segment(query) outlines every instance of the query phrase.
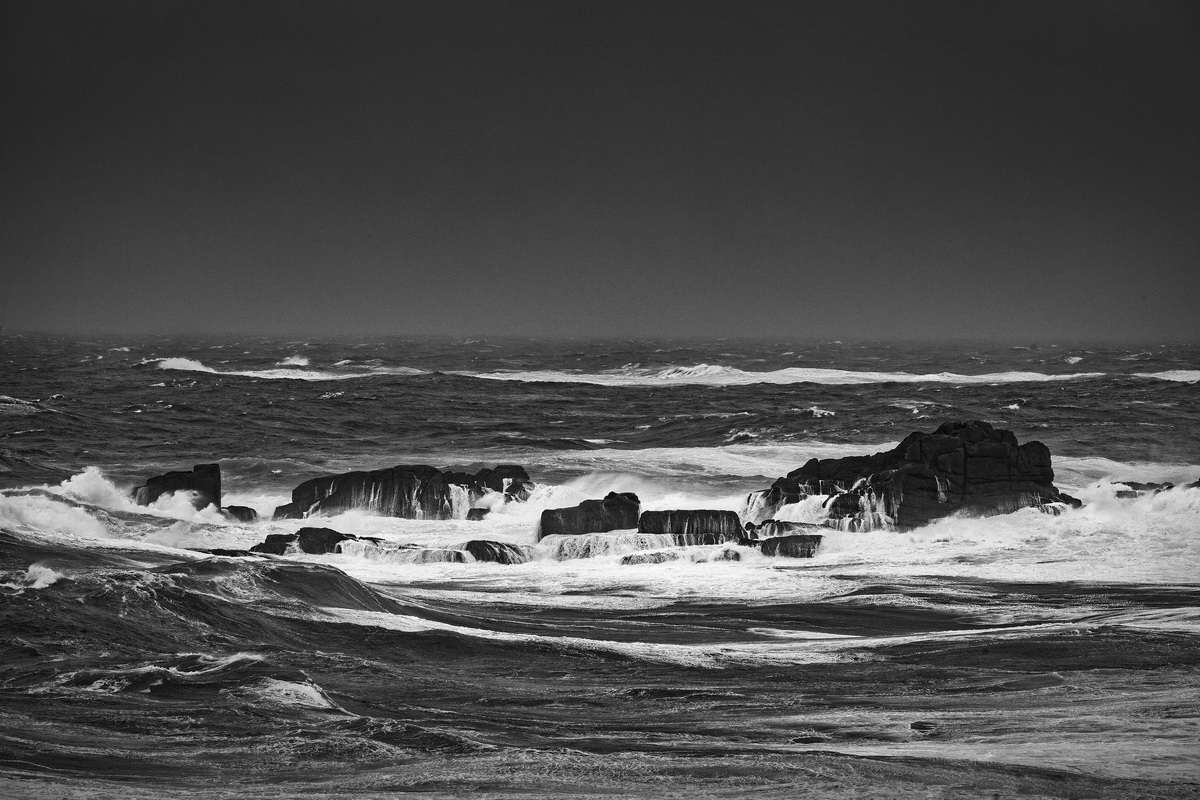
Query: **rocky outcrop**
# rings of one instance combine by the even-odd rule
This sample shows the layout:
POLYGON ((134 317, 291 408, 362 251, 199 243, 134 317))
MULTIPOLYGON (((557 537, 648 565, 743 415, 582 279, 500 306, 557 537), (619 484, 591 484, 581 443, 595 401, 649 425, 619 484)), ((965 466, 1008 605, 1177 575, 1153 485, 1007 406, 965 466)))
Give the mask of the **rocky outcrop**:
POLYGON ((485 519, 490 512, 490 509, 484 508, 472 508, 468 510, 466 518, 469 521, 481 521, 485 519))
POLYGON ((756 532, 759 539, 764 539, 801 534, 820 535, 828 529, 820 525, 790 521, 768 520, 757 526, 756 532))
POLYGON ((257 521, 258 515, 256 509, 244 506, 232 505, 221 508, 222 515, 233 520, 244 523, 252 523, 257 521))
POLYGON ((526 545, 520 545, 502 542, 481 540, 471 540, 457 548, 468 553, 477 561, 484 562, 491 562, 510 565, 524 563, 532 558, 533 548, 526 545))
POLYGON ((651 552, 641 552, 628 554, 622 557, 620 561, 621 565, 626 566, 648 564, 658 564, 682 559, 682 553, 675 551, 653 551, 651 552))
POLYGON ((823 536, 811 534, 793 534, 763 539, 760 544, 760 549, 763 555, 771 557, 780 556, 798 558, 810 558, 814 556, 821 543, 823 536))
POLYGON ((830 524, 846 530, 911 529, 955 513, 990 515, 1057 502, 1079 505, 1078 501, 1056 490, 1049 449, 1038 441, 1019 445, 1012 431, 998 430, 984 421, 945 423, 932 433, 911 433, 895 449, 871 455, 832 459, 813 459, 775 482, 769 490, 750 496, 746 515, 753 521, 770 518, 780 506, 813 495, 832 495, 826 503, 830 524))
POLYGON ((611 492, 601 500, 586 500, 574 507, 544 510, 541 515, 537 540, 552 535, 579 535, 637 528, 640 508, 640 502, 636 494, 611 492))
POLYGON ((743 533, 742 523, 734 511, 689 509, 687 510, 647 511, 641 514, 637 525, 639 533, 662 534, 707 537, 712 539, 710 543, 715 544, 727 541, 738 541, 743 533))
POLYGON ((174 471, 150 478, 144 485, 135 488, 132 493, 134 501, 140 505, 150 505, 162 495, 184 491, 194 492, 193 505, 199 510, 211 505, 220 507, 221 497, 221 472, 219 464, 198 464, 190 471, 174 471))
POLYGON ((269 534, 265 541, 252 547, 250 551, 275 555, 284 555, 293 543, 303 553, 320 555, 340 552, 340 544, 344 541, 357 541, 358 537, 327 528, 304 527, 293 534, 269 534))
POLYGON ((380 515, 414 519, 442 519, 465 518, 473 504, 486 494, 494 492, 503 495, 505 501, 522 501, 528 498, 532 483, 523 467, 512 465, 501 465, 471 473, 452 469, 442 470, 426 465, 400 465, 372 471, 358 471, 312 479, 300 484, 293 490, 291 502, 276 508, 274 519, 297 519, 310 516, 334 514, 353 509, 369 511, 380 515))

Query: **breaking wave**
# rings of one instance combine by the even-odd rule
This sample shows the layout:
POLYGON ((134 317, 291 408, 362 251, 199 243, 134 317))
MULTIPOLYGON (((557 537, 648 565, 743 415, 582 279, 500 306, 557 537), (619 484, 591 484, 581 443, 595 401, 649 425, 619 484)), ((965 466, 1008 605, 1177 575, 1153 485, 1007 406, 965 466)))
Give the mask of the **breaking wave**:
POLYGON ((745 385, 761 383, 776 384, 810 383, 830 385, 846 385, 888 383, 990 384, 1078 380, 1102 377, 1106 374, 1097 372, 1060 374, 1014 371, 970 375, 950 372, 921 374, 908 372, 879 372, 821 368, 805 368, 795 367, 763 372, 749 371, 722 365, 700 364, 693 366, 674 366, 663 368, 623 367, 619 369, 591 373, 554 370, 471 373, 475 378, 529 382, 586 383, 613 386, 707 385, 716 386, 745 385))
POLYGON ((306 357, 292 356, 279 363, 284 367, 256 370, 217 370, 197 360, 180 357, 171 357, 151 360, 143 363, 157 363, 159 369, 178 371, 197 372, 227 376, 238 376, 274 380, 283 379, 313 381, 325 381, 375 377, 416 375, 425 374, 424 370, 408 367, 373 367, 367 372, 344 372, 308 369, 297 369, 293 366, 307 366, 309 362, 306 357))

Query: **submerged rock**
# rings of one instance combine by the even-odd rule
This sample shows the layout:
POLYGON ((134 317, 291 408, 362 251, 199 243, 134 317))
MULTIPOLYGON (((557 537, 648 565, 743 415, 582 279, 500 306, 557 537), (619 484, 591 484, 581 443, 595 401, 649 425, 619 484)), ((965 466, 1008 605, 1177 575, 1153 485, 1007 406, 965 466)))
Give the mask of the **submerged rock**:
POLYGON ((150 505, 162 495, 184 491, 196 492, 192 502, 197 510, 202 509, 210 505, 220 507, 221 497, 221 472, 219 464, 196 464, 191 471, 174 471, 152 477, 143 485, 135 488, 132 493, 134 501, 140 505, 150 505))
POLYGON ((626 555, 621 558, 620 564, 625 566, 647 564, 657 564, 682 559, 682 553, 675 551, 653 551, 651 552, 639 552, 626 555))
POLYGON ((258 518, 257 510, 244 506, 233 505, 221 508, 222 515, 235 520, 239 522, 248 523, 256 522, 258 518))
POLYGON ((527 545, 520 545, 502 542, 479 540, 471 540, 457 548, 468 553, 477 561, 504 564, 518 564, 527 562, 532 559, 533 548, 527 545))
POLYGON ((1118 481, 1114 485, 1128 487, 1116 491, 1116 497, 1120 499, 1131 499, 1150 494, 1157 494, 1174 488, 1174 484, 1169 482, 1158 483, 1129 481, 1118 481))
POLYGON ((312 479, 302 483, 293 490, 291 502, 276 508, 274 519, 294 519, 358 509, 382 515, 413 519, 442 519, 465 518, 474 502, 491 492, 503 494, 505 501, 522 501, 528 498, 532 483, 523 467, 512 465, 501 465, 471 473, 453 470, 442 470, 426 465, 400 465, 372 471, 358 471, 312 479))
POLYGON ((1060 492, 1054 485, 1050 454, 1045 445, 1037 441, 1019 445, 1014 434, 981 421, 945 423, 932 433, 912 432, 893 451, 835 459, 813 459, 775 482, 769 490, 750 496, 746 516, 767 519, 782 505, 815 494, 832 494, 826 505, 832 525, 848 530, 866 530, 884 528, 911 529, 959 512, 982 516, 1007 513, 1021 508, 1059 502, 1077 506, 1080 502, 1060 492))
POLYGON ((468 510, 466 519, 470 521, 481 521, 486 518, 490 511, 490 509, 484 508, 472 508, 468 510))
POLYGON ((823 536, 812 534, 794 534, 763 539, 760 544, 760 549, 763 555, 773 557, 780 556, 798 558, 810 558, 814 556, 822 541, 823 536))
POLYGON ((649 511, 642 513, 638 521, 638 532, 643 533, 709 537, 712 540, 704 543, 716 544, 726 541, 737 541, 742 537, 743 529, 742 524, 736 512, 721 510, 689 510, 649 511))
POLYGON ((552 535, 579 535, 637 528, 640 502, 636 494, 627 492, 623 493, 610 492, 603 500, 586 500, 574 507, 544 510, 541 515, 537 540, 552 535))

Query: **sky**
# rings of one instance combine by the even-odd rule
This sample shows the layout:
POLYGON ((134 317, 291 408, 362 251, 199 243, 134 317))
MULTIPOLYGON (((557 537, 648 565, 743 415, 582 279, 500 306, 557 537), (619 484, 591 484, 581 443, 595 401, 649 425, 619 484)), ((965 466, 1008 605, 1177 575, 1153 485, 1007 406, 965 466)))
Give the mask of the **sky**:
POLYGON ((464 334, 575 336, 791 336, 795 337, 1198 340, 1200 281, 1200 9, 1192 2, 627 3, 613 2, 85 2, 5 2, 0 45, 5 123, 0 130, 0 323, 11 329, 137 333, 464 334))

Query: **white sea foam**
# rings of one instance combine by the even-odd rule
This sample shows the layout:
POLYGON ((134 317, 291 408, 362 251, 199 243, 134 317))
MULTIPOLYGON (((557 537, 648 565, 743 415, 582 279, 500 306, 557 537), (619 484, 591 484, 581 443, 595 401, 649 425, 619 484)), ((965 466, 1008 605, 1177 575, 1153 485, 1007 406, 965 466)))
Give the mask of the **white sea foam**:
POLYGON ((814 383, 830 385, 846 385, 884 383, 940 383, 960 385, 1060 381, 1103 377, 1104 373, 1093 372, 1087 373, 1057 374, 1017 371, 969 375, 949 372, 922 374, 906 372, 882 372, 796 367, 763 372, 748 371, 729 366, 701 364, 693 366, 677 366, 661 368, 624 367, 619 369, 592 373, 553 370, 527 371, 501 371, 481 373, 462 373, 485 379, 536 382, 587 383, 614 386, 704 385, 721 386, 729 385, 814 383))
MULTIPOLYGON (((424 374, 424 370, 408 367, 392 367, 378 366, 364 372, 341 372, 299 369, 288 367, 254 370, 217 370, 193 359, 176 357, 149 360, 157 363, 160 369, 179 371, 198 372, 228 376, 238 376, 265 379, 283 379, 313 381, 325 381, 375 377, 420 375, 424 374)), ((282 364, 300 364, 300 362, 286 359, 282 364)))
POLYGON ((308 357, 301 355, 290 355, 277 363, 281 366, 309 366, 310 362, 308 357))

